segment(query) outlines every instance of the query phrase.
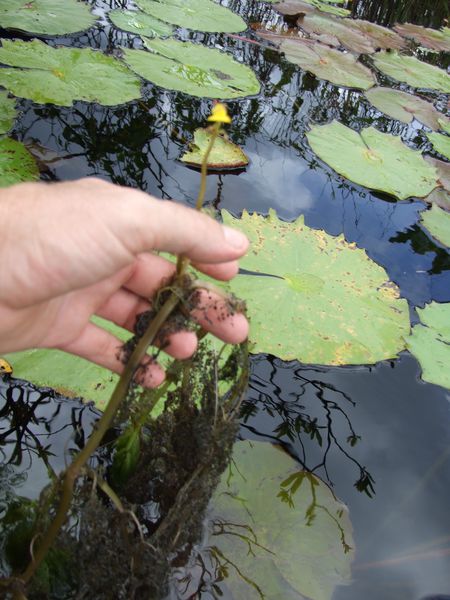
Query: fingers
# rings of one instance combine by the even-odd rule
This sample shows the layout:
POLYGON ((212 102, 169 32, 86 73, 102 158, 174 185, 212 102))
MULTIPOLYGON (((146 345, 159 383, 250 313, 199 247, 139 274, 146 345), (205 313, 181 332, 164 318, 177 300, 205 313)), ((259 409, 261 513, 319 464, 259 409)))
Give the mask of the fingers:
MULTIPOLYGON (((124 365, 120 359, 121 354, 122 342, 113 335, 105 330, 89 322, 86 327, 75 340, 70 343, 63 346, 57 346, 61 350, 79 356, 96 364, 119 374, 123 373, 124 365)), ((143 368, 138 370, 136 377, 137 382, 146 387, 153 388, 158 386, 163 382, 165 377, 164 370, 156 362, 152 362, 150 357, 146 357, 143 363, 143 368)))

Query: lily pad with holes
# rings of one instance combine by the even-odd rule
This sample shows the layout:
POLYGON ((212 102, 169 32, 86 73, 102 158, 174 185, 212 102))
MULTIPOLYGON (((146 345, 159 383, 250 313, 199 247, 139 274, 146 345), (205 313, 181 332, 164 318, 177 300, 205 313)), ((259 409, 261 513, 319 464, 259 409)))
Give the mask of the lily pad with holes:
POLYGON ((450 52, 450 28, 447 27, 440 30, 433 29, 409 23, 395 25, 394 29, 403 36, 414 39, 420 45, 433 50, 450 52))
POLYGON ((432 208, 421 213, 421 222, 431 235, 434 238, 443 245, 450 248, 450 214, 438 206, 433 205, 432 208))
MULTIPOLYGON (((208 167, 212 169, 236 169, 245 167, 248 163, 248 158, 239 146, 233 143, 224 135, 221 135, 216 138, 208 159, 208 167)), ((181 161, 193 166, 201 167, 205 153, 211 139, 211 132, 207 129, 199 128, 194 131, 194 138, 190 145, 189 150, 181 157, 181 161)))
POLYGON ((37 180, 39 177, 39 172, 35 160, 22 143, 9 138, 0 138, 0 187, 6 187, 21 182, 37 180))
POLYGON ((324 45, 300 39, 286 39, 281 42, 280 47, 287 60, 314 74, 320 78, 340 86, 366 90, 376 83, 374 76, 370 70, 364 66, 350 53, 344 53, 324 45))
POLYGON ((427 133, 427 137, 432 144, 434 149, 440 154, 450 160, 450 136, 437 133, 433 132, 431 133, 427 133))
POLYGON ((440 112, 436 110, 432 104, 414 95, 390 88, 382 87, 376 87, 369 90, 365 93, 366 98, 379 110, 383 112, 390 117, 409 124, 414 118, 433 130, 440 128, 440 121, 450 123, 450 120, 446 119, 440 112))
POLYGON ((302 217, 291 223, 281 222, 272 211, 268 218, 245 212, 239 221, 223 211, 224 223, 243 230, 251 241, 250 251, 240 262, 241 267, 260 275, 239 275, 230 282, 229 287, 237 296, 246 300, 251 324, 250 340, 252 352, 270 353, 286 360, 296 359, 304 363, 331 365, 356 364, 370 364, 396 356, 404 347, 404 336, 410 332, 407 302, 399 298, 398 288, 389 279, 384 269, 368 258, 365 251, 346 241, 343 236, 333 237, 323 231, 307 228, 302 217))
POLYGON ((16 117, 15 100, 8 97, 8 93, 5 91, 0 91, 0 134, 7 133, 11 128, 16 117))
POLYGON ((0 50, 0 62, 11 67, 0 69, 0 84, 16 96, 30 99, 41 104, 49 103, 70 107, 75 100, 83 100, 109 106, 125 103, 141 96, 139 79, 124 65, 117 59, 98 51, 85 48, 52 47, 39 40, 34 40, 30 42, 3 40, 0 50))
POLYGON ((422 367, 422 380, 450 389, 450 303, 442 303, 432 302, 418 311, 421 323, 414 326, 411 334, 407 341, 408 350, 416 357, 422 367))
POLYGON ((259 82, 251 69, 233 59, 230 55, 215 49, 211 49, 199 44, 188 42, 182 42, 171 39, 165 40, 149 40, 144 38, 144 44, 152 52, 130 49, 124 49, 124 60, 134 71, 142 77, 161 87, 184 92, 194 96, 218 98, 224 99, 241 97, 258 93, 260 88, 259 82))
POLYGON ((144 12, 158 19, 177 26, 198 31, 211 32, 226 32, 230 33, 243 31, 247 29, 245 21, 238 15, 234 13, 229 9, 211 0, 135 0, 135 4, 144 12))
POLYGON ((437 67, 421 61, 412 56, 401 55, 396 52, 381 52, 374 57, 374 63, 377 68, 386 75, 416 88, 426 88, 436 90, 450 94, 450 76, 444 70, 437 67))
POLYGON ((285 2, 277 2, 274 7, 276 10, 282 14, 292 16, 316 12, 316 10, 336 16, 341 17, 345 17, 349 15, 350 11, 341 7, 334 6, 327 1, 317 0, 288 0, 285 2))
POLYGON ((420 152, 409 149, 398 137, 380 132, 372 127, 363 129, 360 134, 334 120, 332 123, 321 126, 314 126, 307 135, 310 146, 319 157, 341 175, 354 182, 373 190, 383 191, 401 199, 427 196, 438 184, 438 174, 435 168, 425 161, 420 152))
POLYGON ((141 11, 123 10, 117 9, 109 12, 108 16, 111 21, 116 27, 125 31, 149 37, 167 37, 173 34, 173 27, 170 25, 141 11))
POLYGON ((351 575, 350 568, 354 553, 352 528, 347 507, 339 501, 329 487, 315 475, 303 470, 288 454, 266 442, 240 441, 235 444, 229 469, 225 472, 211 501, 206 554, 214 567, 218 586, 225 585, 234 598, 253 600, 268 599, 299 600, 304 597, 313 600, 330 600, 336 587, 350 582, 351 575))
POLYGON ((78 0, 1 0, 0 5, 0 23, 3 28, 53 36, 78 32, 90 28, 98 18, 92 14, 88 5, 78 0))

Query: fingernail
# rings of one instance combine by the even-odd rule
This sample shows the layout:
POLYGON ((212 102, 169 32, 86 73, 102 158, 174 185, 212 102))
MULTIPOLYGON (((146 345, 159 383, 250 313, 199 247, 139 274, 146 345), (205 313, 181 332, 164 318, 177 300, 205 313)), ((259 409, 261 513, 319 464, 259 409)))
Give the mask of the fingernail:
POLYGON ((223 226, 225 241, 231 246, 237 249, 241 249, 245 248, 248 244, 248 240, 246 236, 238 230, 225 226, 223 226))

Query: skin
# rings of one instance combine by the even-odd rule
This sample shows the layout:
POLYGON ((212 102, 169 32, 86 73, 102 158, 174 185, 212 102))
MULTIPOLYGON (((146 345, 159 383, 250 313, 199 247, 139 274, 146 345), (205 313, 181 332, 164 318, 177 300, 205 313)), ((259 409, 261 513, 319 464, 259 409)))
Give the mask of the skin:
MULTIPOLYGON (((122 372, 123 366, 118 357, 121 343, 115 336, 90 322, 91 315, 97 315, 132 331, 136 315, 150 308, 151 300, 161 283, 174 273, 175 266, 153 252, 163 251, 186 256, 204 273, 220 280, 230 280, 237 272, 239 259, 248 249, 248 240, 242 233, 223 226, 207 216, 172 202, 158 200, 142 192, 91 178, 67 183, 34 183, 20 184, 0 191, 0 353, 33 348, 56 348, 79 356, 118 373, 122 372)), ((242 314, 231 315, 222 321, 217 318, 216 304, 224 300, 206 291, 193 316, 203 327, 224 341, 237 344, 246 339, 248 332, 248 323, 242 314)), ((173 334, 165 352, 176 358, 187 358, 196 350, 197 340, 194 332, 182 331, 173 334)), ((164 380, 164 370, 155 362, 144 369, 144 386, 155 387, 164 380)))

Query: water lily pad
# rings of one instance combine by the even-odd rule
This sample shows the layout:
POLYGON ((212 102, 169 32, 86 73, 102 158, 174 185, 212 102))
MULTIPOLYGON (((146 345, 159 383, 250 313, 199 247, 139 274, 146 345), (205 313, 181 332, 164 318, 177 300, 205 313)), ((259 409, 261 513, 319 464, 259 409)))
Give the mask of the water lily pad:
POLYGON ((438 184, 438 175, 436 170, 424 160, 420 152, 409 149, 398 137, 382 133, 371 127, 363 129, 360 134, 336 121, 322 126, 314 126, 307 136, 310 145, 318 156, 340 174, 354 182, 373 190, 383 191, 402 199, 427 196, 438 184))
POLYGON ((224 99, 241 97, 258 93, 260 88, 259 82, 251 69, 235 60, 229 55, 215 49, 211 49, 199 44, 177 41, 172 39, 164 40, 148 40, 144 39, 144 43, 151 52, 147 52, 142 50, 124 49, 124 60, 134 71, 142 77, 161 87, 184 92, 194 96, 218 98, 224 99))
POLYGON ((375 107, 389 116, 405 123, 410 123, 414 118, 433 130, 440 128, 440 121, 450 123, 440 112, 436 110, 432 104, 414 95, 390 88, 382 87, 377 87, 369 90, 364 94, 367 98, 375 107))
POLYGON ((156 18, 180 27, 199 31, 212 32, 240 32, 246 30, 247 26, 244 20, 239 16, 228 9, 211 0, 135 0, 135 4, 144 12, 156 18))
POLYGON ((351 27, 352 20, 344 19, 339 20, 317 13, 308 15, 298 21, 298 25, 305 31, 323 36, 332 36, 336 37, 341 45, 356 53, 375 53, 376 47, 372 45, 369 38, 359 31, 351 27))
POLYGON ((446 117, 442 117, 439 119, 439 123, 440 129, 441 129, 450 135, 450 119, 444 118, 446 117))
POLYGON ((15 68, 0 68, 0 84, 17 96, 30 99, 38 103, 50 103, 70 107, 75 100, 82 100, 110 106, 127 102, 141 96, 139 79, 132 73, 117 59, 98 51, 85 48, 51 47, 36 39, 30 42, 3 40, 0 50, 0 62, 15 68))
POLYGON ((450 213, 449 213, 435 205, 433 205, 431 209, 421 213, 421 220, 424 225, 432 236, 434 238, 442 244, 450 248, 450 213))
POLYGON ((92 14, 88 5, 78 0, 3 0, 0 4, 0 23, 3 28, 54 36, 78 32, 90 28, 98 18, 92 14))
POLYGON ((22 182, 36 180, 39 178, 39 172, 34 159, 22 143, 9 138, 2 138, 0 141, 0 187, 5 187, 22 182))
POLYGON ((425 160, 430 164, 437 170, 438 176, 438 181, 440 185, 446 190, 450 192, 450 163, 439 160, 434 158, 430 156, 425 156, 425 160))
POLYGON ((444 70, 432 65, 423 62, 412 56, 401 55, 395 52, 381 52, 374 57, 374 63, 377 68, 385 74, 394 79, 404 82, 413 87, 420 88, 426 88, 441 91, 446 93, 450 93, 450 77, 444 70))
POLYGON ((321 0, 288 0, 288 1, 275 4, 274 8, 283 15, 299 15, 314 12, 316 9, 322 12, 331 14, 340 17, 344 17, 350 15, 350 10, 334 6, 328 2, 328 0, 323 1, 321 0), (311 10, 307 7, 310 7, 314 10, 311 10))
MULTIPOLYGON (((235 169, 245 167, 248 163, 248 158, 239 146, 233 143, 225 136, 221 135, 216 138, 208 159, 208 167, 214 169, 235 169)), ((211 132, 207 129, 199 128, 194 131, 194 139, 190 146, 189 150, 181 157, 181 161, 194 166, 201 167, 205 153, 211 139, 211 132)))
POLYGON ((297 359, 304 363, 333 365, 352 364, 367 364, 394 357, 404 348, 404 336, 410 332, 407 301, 400 299, 398 289, 389 279, 384 269, 369 259, 364 251, 347 242, 343 236, 333 237, 323 231, 307 228, 302 217, 291 223, 281 222, 272 211, 268 218, 244 212, 241 220, 234 219, 228 213, 223 212, 224 223, 242 229, 251 241, 251 250, 240 262, 242 268, 262 275, 239 275, 230 282, 230 288, 237 296, 246 300, 251 324, 250 341, 253 345, 250 351, 274 354, 285 360, 297 359))
POLYGON ((16 117, 15 100, 8 97, 8 93, 5 91, 0 91, 0 134, 7 133, 11 128, 16 117))
POLYGON ((374 85, 376 81, 371 71, 360 63, 357 60, 352 54, 348 53, 347 54, 321 44, 316 43, 312 43, 307 40, 297 39, 289 39, 281 41, 280 48, 284 53, 287 60, 314 74, 320 78, 340 86, 366 90, 374 85))
POLYGON ((235 443, 230 470, 224 474, 211 502, 212 514, 209 523, 209 543, 219 577, 217 584, 223 581, 234 597, 249 600, 274 599, 293 600, 307 597, 311 600, 330 600, 336 587, 350 582, 350 567, 353 557, 352 529, 347 508, 319 478, 312 474, 299 469, 299 465, 286 453, 268 443, 243 441, 235 443), (221 564, 227 568, 220 569, 221 564))
POLYGON ((116 27, 125 31, 149 37, 166 37, 172 35, 174 27, 141 11, 123 10, 117 9, 109 12, 108 15, 111 21, 116 27))
POLYGON ((450 211, 450 195, 445 189, 437 188, 431 192, 428 196, 423 199, 430 204, 435 204, 446 211, 450 211))
POLYGON ((349 26, 353 29, 357 29, 368 38, 373 46, 378 49, 403 49, 406 45, 405 40, 400 36, 390 29, 368 21, 359 19, 352 19, 349 26))
POLYGON ((433 132, 431 133, 427 133, 428 138, 432 144, 434 149, 440 154, 450 160, 450 136, 445 135, 438 133, 433 132))
POLYGON ((422 380, 450 389, 450 303, 441 303, 432 302, 423 309, 417 309, 421 322, 413 327, 411 335, 407 341, 407 347, 420 363, 422 370, 422 380))
POLYGON ((450 52, 450 28, 447 27, 441 30, 432 29, 409 23, 395 25, 394 29, 403 36, 414 39, 419 45, 438 51, 443 51, 450 52))

